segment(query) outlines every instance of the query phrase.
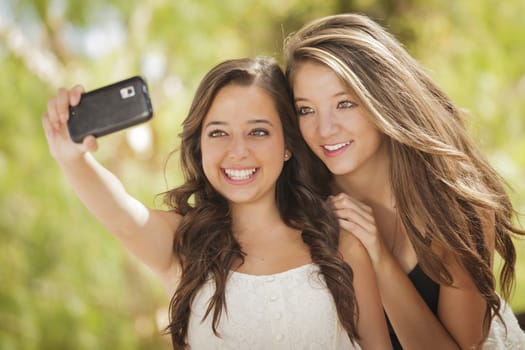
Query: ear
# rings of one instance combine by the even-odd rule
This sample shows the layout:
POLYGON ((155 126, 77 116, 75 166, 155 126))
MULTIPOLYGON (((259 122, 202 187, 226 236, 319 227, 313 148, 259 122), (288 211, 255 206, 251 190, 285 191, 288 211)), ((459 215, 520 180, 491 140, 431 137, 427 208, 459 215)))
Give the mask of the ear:
POLYGON ((284 160, 287 161, 291 158, 292 154, 288 149, 286 149, 284 155, 284 160))

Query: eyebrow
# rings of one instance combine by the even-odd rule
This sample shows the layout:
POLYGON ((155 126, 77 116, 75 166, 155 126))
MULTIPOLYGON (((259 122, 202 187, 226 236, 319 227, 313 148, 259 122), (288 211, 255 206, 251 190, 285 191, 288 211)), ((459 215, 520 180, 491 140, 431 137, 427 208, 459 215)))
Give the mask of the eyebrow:
MULTIPOLYGON (((330 97, 335 97, 346 96, 346 95, 353 96, 350 93, 345 91, 341 91, 341 92, 336 93, 330 97)), ((295 98, 294 101, 297 102, 308 101, 308 99, 307 98, 297 97, 299 98, 295 98)))
MULTIPOLYGON (((266 124, 273 127, 273 125, 269 120, 263 119, 252 119, 247 121, 248 124, 266 124)), ((227 122, 219 121, 210 121, 203 127, 206 128, 207 128, 211 126, 221 126, 228 125, 228 123, 227 122)))

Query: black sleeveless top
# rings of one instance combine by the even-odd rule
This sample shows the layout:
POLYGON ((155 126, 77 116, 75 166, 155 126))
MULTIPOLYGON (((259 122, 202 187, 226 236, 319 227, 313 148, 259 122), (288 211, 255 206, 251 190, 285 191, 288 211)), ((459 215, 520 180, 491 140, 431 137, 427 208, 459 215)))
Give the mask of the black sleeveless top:
MULTIPOLYGON (((409 278, 417 290, 431 310, 435 315, 437 312, 439 294, 439 290, 440 286, 435 282, 428 277, 419 266, 418 263, 414 268, 408 275, 409 278)), ((394 350, 403 350, 387 316, 387 323, 390 336, 392 344, 394 350)))

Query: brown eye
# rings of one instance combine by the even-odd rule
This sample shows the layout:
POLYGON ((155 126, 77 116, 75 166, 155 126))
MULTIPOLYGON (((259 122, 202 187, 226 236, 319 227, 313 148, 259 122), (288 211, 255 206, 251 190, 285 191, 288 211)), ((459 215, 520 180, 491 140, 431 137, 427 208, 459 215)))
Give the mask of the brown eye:
POLYGON ((267 130, 263 129, 253 129, 249 134, 249 135, 254 136, 265 136, 269 135, 269 132, 267 130))
POLYGON ((210 137, 213 138, 223 136, 227 135, 226 134, 224 131, 220 130, 213 130, 208 133, 209 138, 210 137))
POLYGON ((300 116, 303 116, 308 114, 312 114, 314 112, 313 108, 309 107, 299 107, 296 109, 296 113, 300 116))
POLYGON ((353 102, 346 100, 338 103, 337 108, 345 109, 354 107, 356 105, 353 102))

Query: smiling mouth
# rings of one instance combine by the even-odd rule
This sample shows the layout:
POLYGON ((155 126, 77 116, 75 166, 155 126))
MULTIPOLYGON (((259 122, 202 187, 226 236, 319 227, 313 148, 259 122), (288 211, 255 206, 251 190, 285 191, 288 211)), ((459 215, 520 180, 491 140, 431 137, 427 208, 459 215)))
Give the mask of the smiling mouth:
POLYGON ((255 168, 250 168, 248 169, 223 169, 223 171, 228 178, 232 180, 237 181, 246 180, 253 176, 257 171, 259 169, 255 168))
POLYGON ((326 151, 333 152, 338 150, 349 145, 352 142, 348 141, 346 142, 336 144, 328 145, 322 145, 322 148, 326 150, 326 151))

